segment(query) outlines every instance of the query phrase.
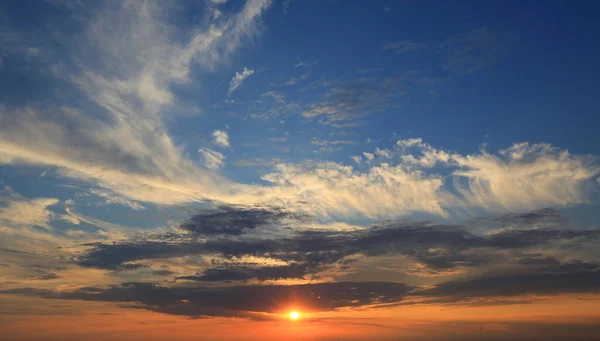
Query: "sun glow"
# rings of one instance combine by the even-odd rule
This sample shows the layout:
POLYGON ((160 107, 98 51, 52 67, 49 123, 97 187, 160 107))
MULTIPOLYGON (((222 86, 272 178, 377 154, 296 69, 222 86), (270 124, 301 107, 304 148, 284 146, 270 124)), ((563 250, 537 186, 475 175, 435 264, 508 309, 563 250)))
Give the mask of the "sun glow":
POLYGON ((289 318, 293 320, 295 320, 299 319, 300 315, 298 312, 294 311, 293 311, 289 313, 289 318))

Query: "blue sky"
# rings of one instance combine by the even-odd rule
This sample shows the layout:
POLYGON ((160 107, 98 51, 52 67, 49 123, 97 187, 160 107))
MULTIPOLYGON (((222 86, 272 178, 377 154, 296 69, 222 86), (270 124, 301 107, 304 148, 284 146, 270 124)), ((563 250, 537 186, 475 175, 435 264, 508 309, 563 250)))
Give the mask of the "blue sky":
MULTIPOLYGON (((36 253, 34 258, 59 247, 56 258, 69 260, 67 268, 104 270, 100 283, 107 285, 132 280, 152 280, 152 271, 169 271, 174 279, 188 279, 209 265, 180 254, 149 258, 142 269, 101 268, 90 259, 113 243, 126 245, 170 233, 188 237, 185 221, 208 221, 204 211, 213 209, 230 224, 270 225, 259 236, 285 235, 308 229, 327 231, 357 231, 390 221, 422 221, 469 225, 479 217, 512 217, 529 213, 542 216, 530 229, 549 223, 544 210, 561 213, 578 232, 598 229, 600 154, 598 87, 600 49, 596 2, 430 1, 272 1, 268 0, 175 2, 50 0, 46 1, 5 1, 0 7, 0 255, 8 249, 36 253), (249 224, 250 219, 269 221, 249 224)), ((22 282, 26 265, 5 261, 11 272, 0 285, 7 290, 22 282)), ((582 246, 573 258, 559 261, 596 261, 597 254, 582 246)), ((486 225, 473 230, 486 236, 515 226, 500 226, 497 231, 486 225)), ((48 289, 55 280, 39 284, 48 289)))

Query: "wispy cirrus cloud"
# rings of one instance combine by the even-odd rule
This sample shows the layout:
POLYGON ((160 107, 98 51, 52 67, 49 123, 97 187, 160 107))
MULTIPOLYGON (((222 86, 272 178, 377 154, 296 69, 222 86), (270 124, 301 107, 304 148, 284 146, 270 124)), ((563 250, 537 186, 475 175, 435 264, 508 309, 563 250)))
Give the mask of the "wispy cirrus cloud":
POLYGON ((210 189, 215 176, 206 174, 183 155, 169 134, 163 120, 164 108, 178 105, 175 96, 170 89, 170 84, 188 82, 191 65, 196 64, 209 70, 226 60, 242 43, 242 39, 258 34, 254 24, 269 5, 270 1, 248 1, 240 11, 228 17, 208 18, 210 25, 198 30, 187 42, 171 38, 172 31, 163 17, 166 4, 128 2, 124 4, 108 3, 97 13, 89 18, 82 35, 72 37, 80 46, 68 51, 80 65, 75 69, 66 69, 64 76, 72 81, 73 88, 83 94, 92 105, 79 108, 62 107, 50 108, 27 106, 19 108, 1 108, 2 134, 0 141, 0 159, 7 162, 54 165, 65 169, 64 174, 90 180, 130 197, 136 192, 149 199, 170 202, 189 199, 195 196, 190 192, 177 194, 182 187, 174 182, 175 177, 187 183, 200 181, 205 191, 210 189), (90 63, 87 53, 94 53, 96 62, 90 63), (141 194, 139 185, 147 189, 141 194))
MULTIPOLYGON (((591 157, 570 154, 555 147, 524 146, 527 157, 517 158, 514 152, 499 154, 484 152, 467 155, 454 153, 424 145, 414 145, 417 154, 399 145, 393 148, 365 151, 359 166, 350 166, 341 162, 271 162, 272 167, 262 175, 263 185, 248 185, 237 183, 196 164, 173 139, 164 121, 165 109, 177 107, 178 101, 170 85, 189 81, 192 64, 211 70, 216 67, 241 45, 243 39, 257 34, 256 23, 269 5, 270 1, 248 1, 239 12, 226 17, 207 17, 210 28, 202 26, 187 40, 171 39, 168 22, 162 16, 165 4, 128 3, 122 6, 110 3, 85 23, 85 34, 73 38, 82 46, 71 52, 80 65, 77 70, 67 70, 65 77, 70 80, 75 91, 82 94, 89 105, 78 108, 63 106, 48 108, 29 106, 0 108, 0 161, 7 163, 43 164, 58 167, 61 175, 82 179, 133 201, 145 201, 163 204, 208 200, 233 204, 277 203, 326 217, 343 219, 355 217, 383 218, 423 212, 448 217, 449 208, 499 210, 520 210, 585 202, 597 184, 598 165, 591 157), (92 63, 81 55, 83 49, 93 52, 99 62, 92 63), (537 173, 547 175, 546 180, 536 177, 537 173), (430 167, 432 163, 441 168, 430 167)), ((403 89, 405 82, 413 82, 418 73, 406 72, 380 80, 366 79, 337 85, 327 93, 324 101, 305 108, 304 115, 307 119, 318 119, 327 124, 351 124, 391 103, 390 98, 403 89)), ((200 154, 208 169, 219 169, 223 164, 224 154, 202 147, 200 154)), ((218 146, 230 144, 222 130, 214 139, 218 146)), ((286 100, 274 92, 269 95, 276 101, 286 100)))
POLYGON ((314 61, 306 61, 300 62, 294 65, 294 67, 298 68, 303 67, 310 67, 318 64, 318 61, 316 60, 312 60, 314 61))
POLYGON ((215 170, 220 168, 223 166, 225 157, 223 154, 209 148, 202 148, 198 150, 198 151, 202 157, 204 164, 207 168, 215 170))
POLYGON ((228 92, 228 95, 231 96, 236 89, 240 87, 247 78, 255 73, 255 70, 249 69, 245 67, 244 67, 242 72, 236 72, 235 76, 231 79, 228 92))

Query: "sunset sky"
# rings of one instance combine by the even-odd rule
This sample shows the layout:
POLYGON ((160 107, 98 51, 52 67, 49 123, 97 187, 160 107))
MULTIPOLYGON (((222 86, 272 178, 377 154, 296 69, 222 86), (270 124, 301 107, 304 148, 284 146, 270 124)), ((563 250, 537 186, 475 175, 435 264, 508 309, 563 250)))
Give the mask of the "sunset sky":
POLYGON ((592 1, 481 1, 235 0, 161 1, 9 0, 0 2, 0 339, 4 341, 257 340, 600 340, 600 85, 600 3, 592 1))

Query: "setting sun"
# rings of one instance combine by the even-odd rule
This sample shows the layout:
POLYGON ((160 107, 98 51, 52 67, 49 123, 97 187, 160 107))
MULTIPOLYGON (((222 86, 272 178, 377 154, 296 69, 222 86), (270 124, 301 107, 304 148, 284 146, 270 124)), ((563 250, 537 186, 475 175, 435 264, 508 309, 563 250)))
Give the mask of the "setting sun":
POLYGON ((295 320, 299 319, 300 315, 298 312, 294 311, 293 311, 289 313, 289 318, 293 320, 295 320))

